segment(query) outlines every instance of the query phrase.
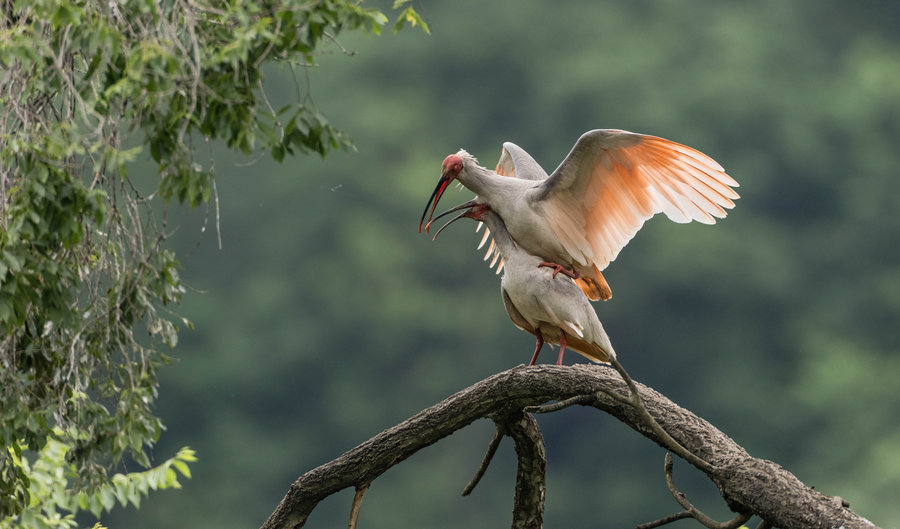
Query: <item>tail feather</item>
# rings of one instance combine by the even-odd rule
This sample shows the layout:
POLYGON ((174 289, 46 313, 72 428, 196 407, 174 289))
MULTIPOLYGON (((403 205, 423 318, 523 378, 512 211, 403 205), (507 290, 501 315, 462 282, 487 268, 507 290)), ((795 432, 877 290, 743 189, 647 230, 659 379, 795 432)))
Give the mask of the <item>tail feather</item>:
POLYGON ((610 299, 612 295, 611 289, 602 274, 596 266, 592 264, 593 268, 593 274, 587 274, 583 273, 575 282, 588 298, 592 301, 601 300, 605 301, 610 299))
POLYGON ((594 362, 603 363, 609 363, 611 357, 615 357, 614 351, 607 351, 599 345, 594 343, 589 343, 578 337, 566 332, 565 335, 567 344, 567 348, 579 353, 583 356, 594 362))

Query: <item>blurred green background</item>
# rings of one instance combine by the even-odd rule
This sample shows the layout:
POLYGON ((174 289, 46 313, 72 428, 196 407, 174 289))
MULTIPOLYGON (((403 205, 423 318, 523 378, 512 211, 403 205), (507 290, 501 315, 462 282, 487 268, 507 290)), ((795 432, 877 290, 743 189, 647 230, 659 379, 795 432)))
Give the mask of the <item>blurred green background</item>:
MULTIPOLYGON (((359 152, 271 161, 263 154, 249 158, 215 149, 222 249, 217 248, 215 205, 169 221, 191 291, 178 311, 197 325, 181 335, 176 365, 163 371, 159 410, 168 427, 155 451, 160 460, 189 444, 200 457, 182 491, 158 493, 136 511, 121 511, 103 520, 113 527, 247 528, 261 525, 296 477, 463 387, 528 360, 534 339, 511 326, 499 298, 498 278, 482 263, 471 224, 460 224, 433 243, 415 229, 444 157, 463 146, 493 168, 503 141, 515 141, 551 172, 583 131, 594 128, 619 128, 662 136, 696 147, 719 161, 741 184, 738 206, 717 226, 677 225, 659 217, 648 223, 605 272, 615 297, 595 307, 630 374, 718 426, 756 456, 774 460, 822 492, 844 496, 855 510, 886 528, 900 525, 900 217, 900 4, 893 0, 739 1, 477 1, 415 3, 432 28, 431 37, 414 30, 380 37, 349 37, 333 48, 294 82, 286 68, 271 70, 267 90, 278 101, 308 94, 330 121, 353 137, 359 152)), ((574 408, 540 418, 549 452, 545 526, 581 528, 632 526, 679 510, 664 487, 662 450, 615 420, 596 411, 574 408)), ((484 420, 419 453, 375 482, 364 501, 359 527, 502 527, 509 523, 516 461, 508 439, 473 496, 460 498, 494 431, 484 420)), ((706 478, 679 461, 675 479, 693 502, 721 520, 731 516, 706 478)), ((319 505, 307 527, 340 527, 346 524, 352 492, 345 491, 319 505)), ((472 196, 459 190, 441 201, 447 207, 472 196)))

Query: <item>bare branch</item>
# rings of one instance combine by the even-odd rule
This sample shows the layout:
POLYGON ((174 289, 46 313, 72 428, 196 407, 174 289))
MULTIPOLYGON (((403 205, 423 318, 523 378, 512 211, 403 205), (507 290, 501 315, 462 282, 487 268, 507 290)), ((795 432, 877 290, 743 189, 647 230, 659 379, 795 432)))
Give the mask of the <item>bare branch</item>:
POLYGON ((527 406, 523 411, 530 413, 548 413, 560 410, 576 404, 586 404, 590 402, 594 399, 594 395, 579 395, 574 397, 553 403, 539 406, 527 406))
MULTIPOLYGON (((562 401, 581 395, 596 394, 589 404, 608 413, 665 448, 666 444, 631 404, 621 402, 605 393, 611 391, 621 395, 629 391, 617 372, 603 366, 587 365, 561 366, 541 365, 528 367, 520 366, 485 379, 379 434, 332 461, 303 474, 293 484, 261 529, 293 529, 302 526, 310 513, 322 499, 344 488, 370 483, 384 472, 416 452, 480 418, 499 416, 555 400, 562 401)), ((752 513, 782 529, 804 529, 812 527, 874 528, 873 524, 828 496, 806 486, 793 475, 771 461, 753 458, 740 446, 712 425, 648 387, 634 382, 634 389, 651 417, 689 452, 710 464, 715 471, 706 474, 718 487, 729 507, 735 512, 752 513)), ((536 461, 530 455, 525 461, 536 461)))
POLYGON ((326 31, 327 32, 322 33, 337 46, 345 56, 351 57, 356 55, 356 52, 347 49, 339 42, 335 36, 330 33, 326 31))
POLYGON ((666 453, 665 457, 664 470, 667 486, 670 492, 677 502, 685 509, 689 516, 695 519, 709 529, 736 529, 749 519, 752 515, 744 513, 739 514, 733 519, 727 522, 718 522, 713 519, 698 509, 687 499, 685 494, 677 489, 674 483, 673 470, 673 461, 671 453, 666 453))
POLYGON ((654 521, 636 526, 635 529, 652 529, 683 519, 692 517, 692 514, 688 511, 681 511, 654 521))
POLYGON ((710 474, 714 472, 714 468, 706 461, 700 458, 683 446, 676 440, 663 428, 658 423, 652 416, 643 404, 640 396, 634 382, 617 359, 614 357, 609 360, 613 366, 627 384, 631 392, 630 403, 635 407, 646 423, 657 436, 660 441, 667 447, 678 455, 706 473, 710 474))
POLYGON ((363 497, 371 484, 366 484, 362 486, 357 487, 351 507, 351 511, 347 529, 356 529, 357 522, 363 497))
POLYGON ((532 415, 524 413, 520 410, 509 410, 502 414, 493 416, 500 430, 505 434, 513 438, 518 459, 512 524, 512 529, 540 529, 542 525, 546 484, 545 480, 546 462, 545 445, 537 422, 532 415))
POLYGON ((462 492, 461 496, 466 496, 471 493, 480 481, 486 471, 496 452, 503 437, 503 435, 498 425, 498 427, 485 455, 480 465, 472 479, 466 486, 462 492))

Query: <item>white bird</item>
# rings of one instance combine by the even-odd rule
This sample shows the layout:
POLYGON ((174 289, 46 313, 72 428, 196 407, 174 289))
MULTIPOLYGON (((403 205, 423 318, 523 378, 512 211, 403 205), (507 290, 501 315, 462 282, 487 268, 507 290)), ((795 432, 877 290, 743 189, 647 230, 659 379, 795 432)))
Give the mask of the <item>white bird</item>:
POLYGON ((534 364, 544 343, 559 344, 560 348, 557 364, 561 364, 566 348, 572 349, 594 362, 607 362, 615 358, 615 353, 608 337, 590 303, 572 279, 564 275, 557 276, 554 270, 538 266, 542 259, 524 250, 510 235, 500 217, 493 212, 489 206, 473 200, 444 212, 436 218, 461 209, 465 210, 440 228, 434 237, 455 220, 466 217, 481 221, 490 229, 496 244, 493 251, 502 255, 505 265, 501 283, 501 294, 510 319, 519 328, 536 336, 536 347, 529 366, 534 364))
POLYGON ((430 205, 432 218, 438 202, 450 182, 457 180, 472 191, 500 217, 514 240, 530 253, 541 258, 538 266, 547 266, 571 276, 589 299, 610 299, 611 291, 601 273, 648 219, 660 211, 675 222, 684 223, 693 220, 713 225, 715 218, 723 218, 739 196, 732 188, 739 185, 713 159, 694 149, 666 139, 614 129, 598 129, 584 133, 556 170, 549 176, 522 148, 505 142, 495 171, 481 167, 473 156, 463 150, 444 158, 441 176, 423 213, 420 231, 430 205))

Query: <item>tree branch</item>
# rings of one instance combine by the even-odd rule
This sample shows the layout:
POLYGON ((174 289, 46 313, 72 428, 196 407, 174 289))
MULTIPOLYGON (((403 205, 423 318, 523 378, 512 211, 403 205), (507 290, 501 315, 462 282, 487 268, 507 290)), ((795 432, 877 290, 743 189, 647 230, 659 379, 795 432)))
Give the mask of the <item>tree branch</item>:
MULTIPOLYGON (((642 403, 637 387, 622 365, 614 357, 610 359, 611 364, 620 375, 630 390, 629 401, 644 420, 645 425, 649 427, 660 445, 673 451, 678 455, 710 476, 715 470, 709 463, 694 454, 669 435, 667 431, 659 425, 642 403)), ((616 400, 620 400, 619 395, 608 392, 602 392, 606 395, 614 397, 616 400)))
POLYGON ((532 415, 523 413, 519 408, 508 410, 493 417, 502 433, 513 438, 518 459, 513 515, 512 529, 540 529, 542 526, 545 492, 546 453, 543 438, 536 420, 532 415))
POLYGON ((462 492, 461 496, 466 496, 470 494, 480 481, 486 471, 496 452, 503 437, 503 434, 498 426, 497 430, 480 465, 472 479, 466 486, 462 492))
POLYGON ((347 529, 356 529, 359 514, 363 497, 369 486, 369 484, 362 485, 364 486, 357 487, 351 507, 351 511, 347 529))
MULTIPOLYGON (((725 522, 718 522, 713 519, 698 509, 687 499, 685 494, 677 489, 674 483, 673 468, 673 462, 671 453, 666 453, 665 458, 664 470, 667 486, 673 497, 685 510, 672 516, 687 517, 692 517, 709 529, 736 529, 741 526, 750 519, 751 515, 745 513, 741 514, 729 521, 725 522)), ((658 523, 652 527, 663 525, 662 523, 658 523)))
MULTIPOLYGON (((520 366, 485 379, 379 434, 332 461, 299 476, 261 529, 290 529, 302 527, 311 512, 322 499, 347 487, 362 487, 414 453, 480 418, 501 416, 529 406, 539 406, 550 401, 562 401, 580 395, 596 395, 586 403, 610 414, 659 445, 664 445, 632 405, 607 394, 627 395, 629 390, 616 371, 604 366, 580 364, 572 366, 520 366)), ((662 428, 685 449, 711 465, 712 471, 706 472, 733 511, 758 515, 773 526, 785 529, 796 529, 817 527, 874 528, 873 524, 831 497, 813 490, 775 463, 751 457, 743 448, 709 423, 675 404, 654 390, 636 382, 636 388, 647 411, 662 428)), ((524 456, 519 454, 520 472, 524 456)), ((522 478, 517 479, 517 493, 522 478)), ((540 446, 534 441, 522 442, 540 446)))
POLYGON ((692 518, 692 514, 688 511, 680 511, 680 512, 672 514, 657 520, 636 526, 635 529, 653 529, 686 518, 692 518))

